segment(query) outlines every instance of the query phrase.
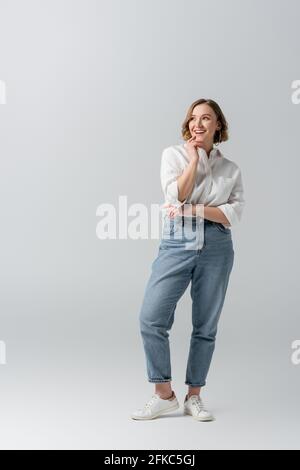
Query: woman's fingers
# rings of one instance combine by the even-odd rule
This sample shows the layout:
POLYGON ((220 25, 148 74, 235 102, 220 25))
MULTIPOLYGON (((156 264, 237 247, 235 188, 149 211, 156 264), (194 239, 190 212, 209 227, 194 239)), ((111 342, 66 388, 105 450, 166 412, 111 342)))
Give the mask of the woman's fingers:
POLYGON ((182 215, 182 206, 177 207, 169 203, 165 203, 162 207, 166 208, 167 215, 172 218, 176 216, 177 215, 182 215))
POLYGON ((181 207, 173 207, 175 206, 171 207, 168 211, 168 216, 172 218, 178 215, 181 215, 182 211, 181 213, 181 207))

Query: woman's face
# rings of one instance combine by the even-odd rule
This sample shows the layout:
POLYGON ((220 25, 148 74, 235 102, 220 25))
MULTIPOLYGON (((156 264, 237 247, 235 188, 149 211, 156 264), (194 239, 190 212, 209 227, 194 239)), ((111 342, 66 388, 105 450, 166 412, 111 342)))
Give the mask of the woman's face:
POLYGON ((192 112, 192 116, 189 122, 189 129, 192 137, 196 136, 195 137, 200 146, 205 145, 203 146, 211 147, 213 146, 215 131, 221 128, 221 126, 217 119, 216 113, 214 111, 207 103, 203 103, 194 107, 192 112))

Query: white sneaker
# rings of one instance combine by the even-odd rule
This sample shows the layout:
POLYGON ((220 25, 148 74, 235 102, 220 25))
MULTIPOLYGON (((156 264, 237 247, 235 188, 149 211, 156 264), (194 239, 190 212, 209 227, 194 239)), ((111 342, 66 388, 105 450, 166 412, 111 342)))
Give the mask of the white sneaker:
POLYGON ((187 398, 187 394, 184 403, 184 414, 191 415, 197 420, 202 421, 212 421, 215 419, 213 415, 208 411, 205 409, 204 404, 202 400, 199 395, 193 395, 189 397, 191 398, 187 398))
POLYGON ((141 420, 152 419, 157 417, 161 415, 175 410, 179 408, 179 404, 174 392, 170 399, 162 399, 158 394, 154 394, 151 398, 142 409, 138 409, 131 414, 131 419, 141 420))

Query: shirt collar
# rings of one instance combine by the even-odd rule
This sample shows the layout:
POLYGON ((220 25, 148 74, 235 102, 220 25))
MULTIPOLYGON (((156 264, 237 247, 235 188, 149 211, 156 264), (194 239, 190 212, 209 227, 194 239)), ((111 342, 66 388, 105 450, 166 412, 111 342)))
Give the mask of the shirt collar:
POLYGON ((218 148, 214 147, 211 151, 208 158, 207 152, 202 148, 199 148, 199 154, 204 156, 209 161, 213 160, 216 156, 216 158, 222 157, 222 153, 221 152, 218 148))
MULTIPOLYGON (((200 155, 202 154, 204 157, 208 162, 212 161, 215 157, 218 158, 222 157, 223 155, 221 151, 216 147, 212 147, 214 148, 211 150, 209 158, 206 152, 203 148, 199 148, 198 150, 200 155)), ((183 145, 185 148, 185 143, 183 145)))

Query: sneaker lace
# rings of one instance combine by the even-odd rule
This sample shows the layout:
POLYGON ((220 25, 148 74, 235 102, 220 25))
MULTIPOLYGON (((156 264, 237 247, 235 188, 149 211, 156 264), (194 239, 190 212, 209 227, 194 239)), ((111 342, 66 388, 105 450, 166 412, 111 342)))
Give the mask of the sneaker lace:
POLYGON ((153 395, 150 400, 146 403, 145 408, 150 408, 153 404, 158 398, 157 395, 153 395))
POLYGON ((201 399, 200 397, 193 397, 192 401, 195 406, 196 406, 198 413, 203 412, 201 411, 206 411, 204 405, 204 404, 201 399))

